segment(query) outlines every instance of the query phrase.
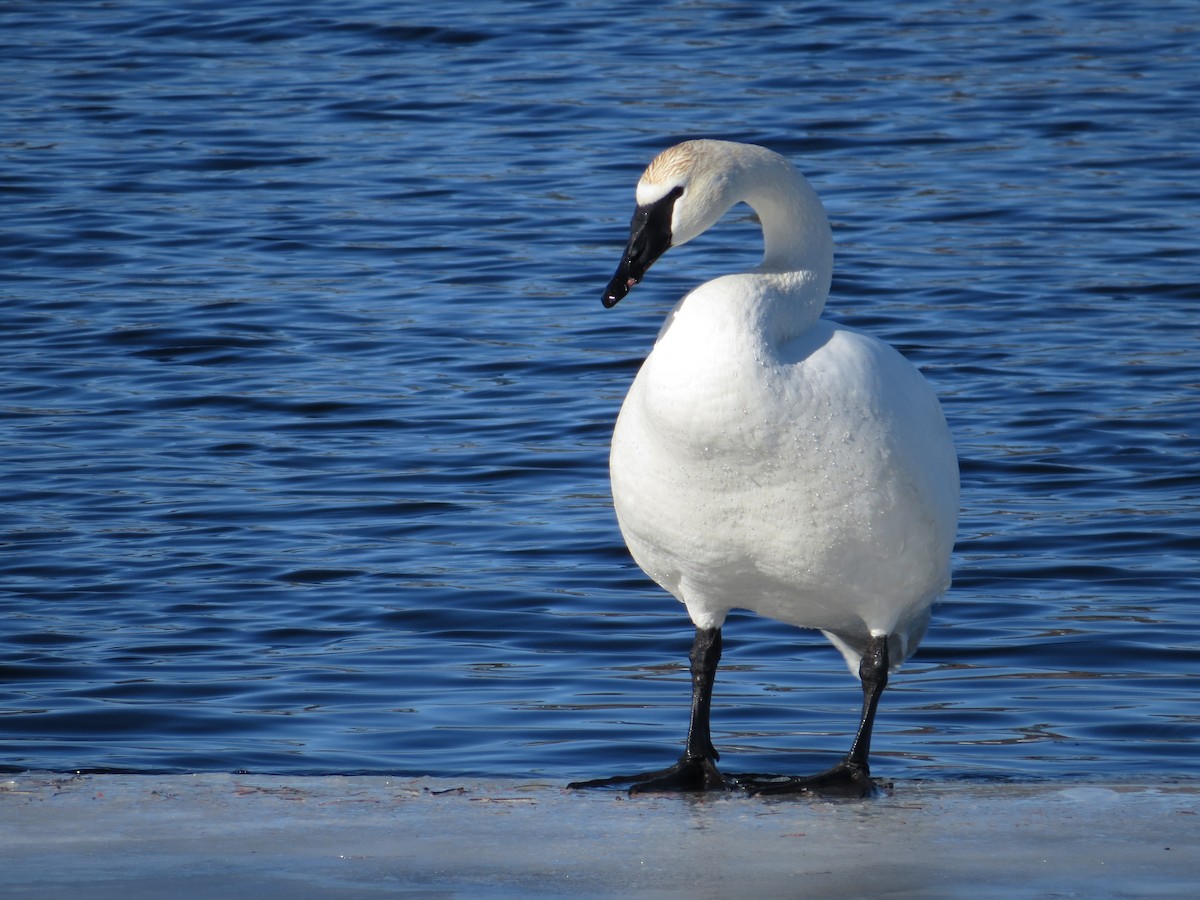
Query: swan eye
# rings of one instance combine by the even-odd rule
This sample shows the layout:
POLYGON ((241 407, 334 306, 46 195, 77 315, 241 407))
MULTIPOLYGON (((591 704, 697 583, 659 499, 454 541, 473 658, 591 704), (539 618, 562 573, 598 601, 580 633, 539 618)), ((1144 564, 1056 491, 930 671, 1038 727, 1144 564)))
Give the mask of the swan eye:
POLYGON ((636 209, 631 222, 631 237, 626 253, 626 261, 637 270, 634 277, 639 281, 651 264, 672 245, 672 221, 675 202, 682 195, 683 186, 676 186, 661 198, 636 209))
POLYGON ((634 214, 633 227, 652 230, 670 236, 674 205, 684 191, 684 186, 678 185, 658 200, 639 208, 634 214))

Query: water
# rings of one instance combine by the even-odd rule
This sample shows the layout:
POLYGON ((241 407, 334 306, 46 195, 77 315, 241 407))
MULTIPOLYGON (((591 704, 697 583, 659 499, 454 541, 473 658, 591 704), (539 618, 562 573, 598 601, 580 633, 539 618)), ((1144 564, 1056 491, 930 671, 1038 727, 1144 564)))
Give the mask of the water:
MULTIPOLYGON (((677 754, 686 725, 688 622, 630 563, 609 509, 606 446, 618 405, 666 310, 691 284, 757 260, 758 235, 745 212, 661 262, 644 285, 611 313, 598 300, 623 244, 636 176, 656 150, 698 135, 763 142, 795 160, 828 204, 840 249, 829 317, 875 332, 918 362, 941 395, 963 459, 963 511, 954 585, 923 647, 888 688, 876 733, 877 772, 895 778, 1055 779, 1198 775, 1200 452, 1197 424, 1200 187, 1200 15, 1192 2, 999 4, 507 3, 48 3, 38 0, 0 9, 0 256, 3 545, 0 561, 0 764, 4 769, 408 773, 588 777, 663 765, 677 754)), ((730 619, 714 717, 715 738, 732 770, 815 770, 847 747, 859 695, 838 654, 817 636, 740 614, 730 619)))

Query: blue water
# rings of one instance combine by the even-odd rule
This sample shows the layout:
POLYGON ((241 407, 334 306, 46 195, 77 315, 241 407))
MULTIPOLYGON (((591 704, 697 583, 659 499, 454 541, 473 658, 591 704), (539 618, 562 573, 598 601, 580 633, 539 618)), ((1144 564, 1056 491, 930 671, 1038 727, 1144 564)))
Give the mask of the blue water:
MULTIPOLYGON (((612 312, 599 299, 624 243, 636 177, 656 151, 686 136, 762 142, 795 160, 827 202, 840 252, 828 317, 874 332, 917 362, 940 394, 962 455, 963 507, 953 586, 924 645, 887 690, 876 733, 876 773, 893 778, 1038 779, 1200 775, 1200 325, 1200 12, 1194 2, 764 4, 747 0, 646 3, 124 2, 17 2, 0 6, 0 511, 0 768, 65 770, 334 772, 591 777, 667 764, 679 752, 687 717, 689 622, 630 562, 609 507, 606 448, 618 405, 666 310, 693 283, 758 261, 759 236, 745 212, 658 263, 648 281, 612 312)), ((738 614, 730 619, 714 714, 715 738, 731 770, 813 771, 847 748, 860 696, 839 655, 817 635, 738 614)))

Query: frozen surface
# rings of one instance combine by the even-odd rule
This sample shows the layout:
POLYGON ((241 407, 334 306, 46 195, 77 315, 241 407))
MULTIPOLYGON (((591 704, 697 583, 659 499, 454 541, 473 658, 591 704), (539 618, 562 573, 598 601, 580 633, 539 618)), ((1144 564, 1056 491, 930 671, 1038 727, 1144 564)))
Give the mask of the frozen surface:
POLYGON ((657 797, 631 799, 620 793, 567 791, 557 784, 528 781, 207 775, 175 776, 22 774, 0 781, 0 893, 7 897, 155 898, 160 897, 367 897, 401 893, 435 897, 503 896, 654 897, 885 896, 896 897, 1125 896, 1193 896, 1200 876, 1200 784, 964 785, 898 784, 888 796, 867 802, 657 797))

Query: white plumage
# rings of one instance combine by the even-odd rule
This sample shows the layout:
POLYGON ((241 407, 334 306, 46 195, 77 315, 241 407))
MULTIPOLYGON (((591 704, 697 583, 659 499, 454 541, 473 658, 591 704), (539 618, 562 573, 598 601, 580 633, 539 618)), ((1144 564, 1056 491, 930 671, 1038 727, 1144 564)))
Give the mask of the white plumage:
MULTIPOLYGON (((865 654, 883 657, 882 678, 916 649, 928 623, 930 606, 948 587, 958 508, 958 472, 953 443, 936 397, 920 373, 891 347, 867 334, 820 320, 832 274, 833 244, 827 217, 810 185, 784 158, 762 147, 707 140, 682 143, 658 155, 640 180, 629 248, 604 298, 608 307, 619 301, 663 251, 700 235, 737 202, 749 203, 762 223, 765 246, 763 263, 747 272, 719 277, 692 290, 674 307, 626 397, 613 436, 610 467, 615 508, 628 548, 646 574, 684 603, 700 635, 718 633, 730 609, 743 608, 804 628, 823 630, 859 675, 865 654)), ((676 768, 647 776, 642 789, 697 789, 675 783, 689 753, 676 768)), ((784 783, 776 776, 743 776, 742 784, 756 790, 784 783)), ((688 740, 692 754, 706 755, 708 699, 701 734, 688 740)), ((812 789, 811 779, 785 779, 794 789, 812 789)), ((868 744, 874 707, 864 721, 868 744)))

